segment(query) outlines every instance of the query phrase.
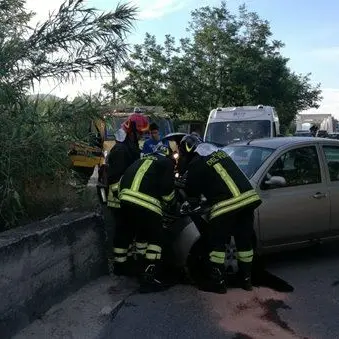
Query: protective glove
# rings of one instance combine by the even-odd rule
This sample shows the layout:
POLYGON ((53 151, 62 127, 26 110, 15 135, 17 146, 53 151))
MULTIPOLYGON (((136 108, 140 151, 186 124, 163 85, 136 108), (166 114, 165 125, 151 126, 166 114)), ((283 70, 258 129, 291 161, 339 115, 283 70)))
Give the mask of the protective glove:
POLYGON ((187 215, 192 212, 192 208, 189 202, 187 201, 185 201, 181 206, 180 210, 180 214, 183 215, 187 215))
POLYGON ((192 206, 188 201, 185 201, 182 205, 180 210, 180 214, 183 215, 202 214, 204 214, 208 212, 210 208, 203 203, 192 206))
POLYGON ((186 186, 186 181, 179 177, 180 178, 176 178, 175 181, 175 187, 180 189, 184 189, 186 186))
POLYGON ((163 219, 163 224, 166 226, 168 226, 174 223, 177 219, 177 217, 173 215, 169 214, 165 214, 164 212, 163 219))

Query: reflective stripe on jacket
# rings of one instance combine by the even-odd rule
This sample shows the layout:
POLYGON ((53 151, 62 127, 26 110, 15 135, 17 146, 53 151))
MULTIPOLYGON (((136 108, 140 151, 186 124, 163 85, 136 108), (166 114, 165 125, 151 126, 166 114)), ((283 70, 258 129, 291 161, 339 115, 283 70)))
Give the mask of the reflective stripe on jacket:
POLYGON ((137 161, 131 166, 126 171, 120 182, 119 189, 119 197, 120 201, 124 201, 135 204, 161 215, 163 214, 163 208, 164 204, 169 203, 174 200, 174 165, 172 161, 163 156, 149 155, 137 161))
POLYGON ((259 196, 252 186, 249 180, 246 176, 228 155, 224 151, 210 147, 210 145, 206 145, 206 150, 201 146, 201 152, 197 152, 194 158, 188 167, 186 193, 193 202, 203 194, 212 207, 208 218, 212 219, 226 213, 230 213, 247 207, 251 207, 255 208, 261 204, 261 200, 259 196))

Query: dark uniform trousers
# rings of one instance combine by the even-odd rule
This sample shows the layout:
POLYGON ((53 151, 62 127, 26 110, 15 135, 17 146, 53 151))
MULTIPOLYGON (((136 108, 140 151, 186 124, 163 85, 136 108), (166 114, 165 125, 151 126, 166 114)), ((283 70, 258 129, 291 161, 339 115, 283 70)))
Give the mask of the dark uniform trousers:
MULTIPOLYGON (((125 232, 127 225, 126 227, 125 215, 121 207, 121 203, 117 196, 118 184, 114 184, 109 186, 108 206, 111 211, 112 224, 114 232, 110 232, 109 237, 110 240, 109 245, 113 251, 113 255, 116 255, 114 248, 116 247, 120 248, 121 238, 126 237, 122 234, 125 232)), ((132 235, 127 238, 131 239, 131 240, 127 247, 128 249, 127 253, 127 257, 133 258, 134 254, 145 255, 146 250, 147 246, 146 237, 144 233, 138 228, 133 230, 132 235)))
POLYGON ((215 264, 224 264, 226 256, 225 249, 226 251, 225 245, 227 240, 230 236, 234 236, 237 251, 239 270, 244 278, 251 276, 251 272, 253 257, 253 242, 254 230, 253 226, 254 222, 254 208, 249 207, 233 212, 232 214, 224 213, 210 220, 209 229, 207 230, 206 239, 209 256, 209 261, 215 264))
MULTIPOLYGON (((119 181, 126 170, 132 163, 140 158, 140 149, 127 137, 124 142, 117 142, 113 147, 108 156, 108 180, 109 184, 107 202, 107 206, 110 213, 107 219, 110 220, 111 224, 107 232, 109 241, 108 246, 110 246, 109 257, 114 254, 114 238, 124 230, 124 220, 120 205, 120 201, 118 197, 118 193, 119 181)), ((130 251, 128 252, 129 256, 133 256, 133 241, 129 246, 130 251)))
POLYGON ((127 202, 122 200, 120 203, 121 205, 121 215, 124 215, 123 221, 125 222, 119 224, 122 230, 116 232, 116 235, 114 241, 114 249, 115 261, 121 263, 126 262, 131 252, 130 249, 130 245, 136 238, 136 254, 145 255, 145 258, 149 260, 161 260, 161 245, 163 241, 163 237, 162 216, 159 214, 135 204, 127 202))

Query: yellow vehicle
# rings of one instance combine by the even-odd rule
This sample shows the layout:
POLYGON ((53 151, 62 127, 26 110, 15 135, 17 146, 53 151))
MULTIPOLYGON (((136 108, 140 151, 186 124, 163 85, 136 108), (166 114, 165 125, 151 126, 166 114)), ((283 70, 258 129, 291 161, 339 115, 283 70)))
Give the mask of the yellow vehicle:
MULTIPOLYGON (((91 121, 90 125, 89 142, 76 142, 71 145, 69 153, 69 156, 72 162, 72 168, 78 175, 84 184, 88 182, 93 173, 96 166, 100 167, 105 164, 105 159, 111 149, 115 143, 115 132, 120 128, 122 123, 132 114, 138 111, 143 113, 149 117, 150 122, 156 122, 159 126, 160 134, 164 136, 174 131, 173 124, 168 115, 163 113, 162 112, 162 108, 156 107, 134 108, 127 108, 121 109, 108 113, 101 119, 91 121)), ((143 143, 149 136, 145 134, 145 139, 140 142, 140 147, 142 147, 143 143)))

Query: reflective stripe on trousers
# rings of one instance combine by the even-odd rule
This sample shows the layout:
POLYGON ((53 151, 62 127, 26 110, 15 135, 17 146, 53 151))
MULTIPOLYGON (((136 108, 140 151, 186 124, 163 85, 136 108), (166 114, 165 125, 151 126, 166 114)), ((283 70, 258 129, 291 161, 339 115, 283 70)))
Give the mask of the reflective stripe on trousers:
POLYGON ((218 264, 224 264, 226 256, 225 252, 217 251, 213 251, 209 253, 209 258, 210 262, 218 264))
POLYGON ((136 242, 136 254, 143 255, 145 255, 147 248, 148 244, 146 243, 144 243, 136 242))
POLYGON ((238 251, 237 254, 237 258, 240 262, 247 263, 251 263, 253 260, 254 253, 253 250, 249 250, 251 251, 238 251))
POLYGON ((113 249, 114 257, 114 261, 119 263, 123 263, 127 261, 128 249, 126 248, 115 248, 113 249))
POLYGON ((145 258, 149 260, 159 260, 161 259, 161 255, 162 249, 160 246, 156 245, 149 244, 147 248, 145 258))

